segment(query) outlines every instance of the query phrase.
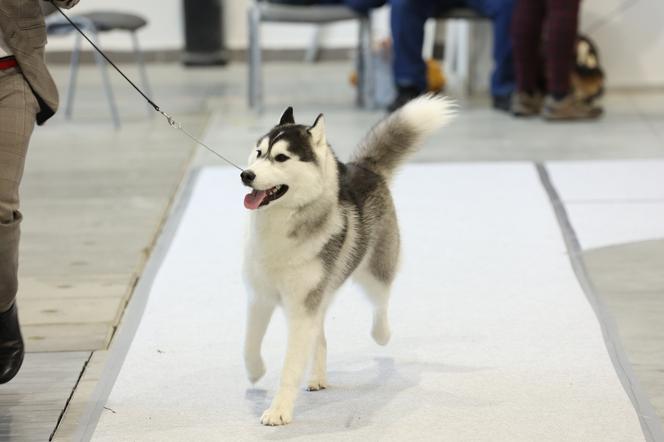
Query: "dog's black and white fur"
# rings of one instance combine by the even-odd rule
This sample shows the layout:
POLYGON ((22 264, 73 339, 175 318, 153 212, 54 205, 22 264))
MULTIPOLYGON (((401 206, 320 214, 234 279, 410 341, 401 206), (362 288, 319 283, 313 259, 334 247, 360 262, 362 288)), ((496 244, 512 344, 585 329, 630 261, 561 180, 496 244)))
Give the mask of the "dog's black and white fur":
POLYGON ((311 126, 295 124, 292 107, 285 111, 279 124, 258 140, 249 158, 249 166, 242 174, 242 182, 253 189, 245 198, 245 206, 252 211, 244 265, 247 284, 250 288, 244 357, 249 380, 254 383, 264 375, 265 369, 260 350, 264 335, 274 309, 279 304, 284 309, 288 325, 288 345, 279 389, 270 406, 262 415, 261 424, 280 425, 291 422, 294 404, 305 370, 311 361, 312 365, 307 390, 314 391, 326 388, 326 341, 324 333, 324 316, 336 290, 350 277, 361 286, 374 306, 372 335, 377 344, 384 345, 389 341, 388 306, 390 287, 395 277, 399 254, 399 232, 395 210, 388 185, 396 168, 416 147, 421 139, 447 122, 452 114, 449 101, 442 97, 424 96, 412 101, 376 125, 365 138, 353 159, 345 164, 339 161, 327 143, 323 116, 319 115, 311 126))

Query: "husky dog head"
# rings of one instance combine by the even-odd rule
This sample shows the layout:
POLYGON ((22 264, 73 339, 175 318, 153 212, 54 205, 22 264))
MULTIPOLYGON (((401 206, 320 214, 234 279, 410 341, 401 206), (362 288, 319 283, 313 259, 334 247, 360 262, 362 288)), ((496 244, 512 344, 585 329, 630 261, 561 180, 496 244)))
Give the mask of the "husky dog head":
POLYGON ((325 178, 331 153, 326 141, 323 115, 319 114, 311 126, 295 124, 292 107, 288 107, 284 112, 278 124, 258 140, 248 159, 249 166, 241 174, 242 183, 253 190, 245 196, 244 204, 247 209, 253 210, 276 206, 293 209, 304 206, 320 198, 325 192, 325 178))

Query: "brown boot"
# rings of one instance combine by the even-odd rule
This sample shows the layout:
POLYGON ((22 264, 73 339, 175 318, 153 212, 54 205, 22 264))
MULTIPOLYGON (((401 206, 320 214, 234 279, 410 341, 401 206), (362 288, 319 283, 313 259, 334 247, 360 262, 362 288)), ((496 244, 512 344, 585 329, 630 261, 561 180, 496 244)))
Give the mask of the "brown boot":
POLYGON ((8 382, 16 376, 20 369, 24 358, 24 343, 21 334, 18 317, 17 308, 14 303, 8 311, 0 313, 0 385, 8 382))
POLYGON ((523 92, 517 92, 512 96, 511 111, 515 116, 524 117, 539 115, 542 107, 542 97, 540 93, 530 94, 523 92))
POLYGON ((19 326, 17 309, 15 303, 15 298, 17 290, 18 251, 20 231, 21 214, 15 211, 13 221, 6 223, 0 223, 0 384, 6 383, 17 374, 23 361, 24 351, 24 345, 19 326))
POLYGON ((13 305, 18 287, 18 281, 17 277, 18 267, 18 253, 20 233, 20 224, 23 216, 18 212, 14 212, 13 220, 4 223, 0 221, 0 313, 6 311, 13 305))
POLYGON ((564 99, 556 100, 551 96, 547 96, 544 102, 542 113, 543 118, 552 121, 572 120, 591 119, 595 119, 602 115, 603 111, 602 108, 579 100, 573 94, 569 94, 564 99))

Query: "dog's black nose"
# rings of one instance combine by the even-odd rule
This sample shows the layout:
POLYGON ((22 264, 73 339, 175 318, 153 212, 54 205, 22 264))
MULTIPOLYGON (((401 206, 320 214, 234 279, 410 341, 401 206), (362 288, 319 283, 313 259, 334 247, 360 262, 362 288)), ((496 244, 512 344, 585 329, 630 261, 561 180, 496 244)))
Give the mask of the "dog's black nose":
POLYGON ((246 170, 241 173, 241 179, 244 184, 249 185, 255 178, 256 177, 255 173, 249 170, 246 170))

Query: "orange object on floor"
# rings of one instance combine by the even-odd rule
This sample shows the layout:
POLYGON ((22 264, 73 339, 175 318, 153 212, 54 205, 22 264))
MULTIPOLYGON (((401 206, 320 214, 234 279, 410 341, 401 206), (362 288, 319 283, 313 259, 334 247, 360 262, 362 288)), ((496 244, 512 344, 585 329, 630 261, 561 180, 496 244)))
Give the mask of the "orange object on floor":
POLYGON ((444 75, 443 69, 441 65, 437 60, 433 59, 426 60, 427 74, 427 86, 429 92, 441 92, 444 88, 446 84, 446 79, 444 75))
MULTIPOLYGON (((437 61, 433 59, 426 60, 427 72, 427 88, 429 92, 441 92, 444 88, 446 84, 446 79, 441 64, 437 61)), ((349 77, 349 82, 356 87, 358 83, 358 76, 356 71, 353 71, 349 77)))

